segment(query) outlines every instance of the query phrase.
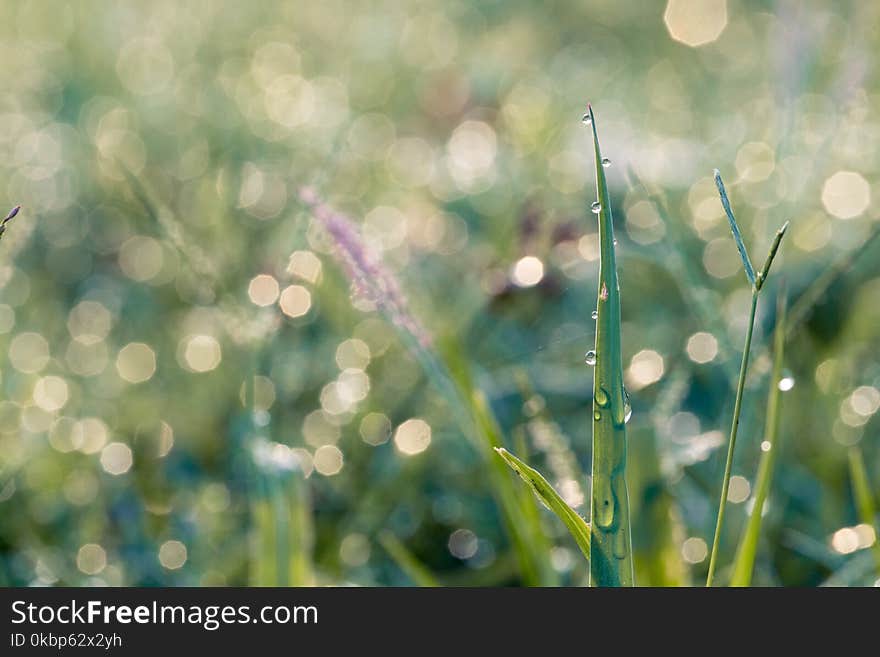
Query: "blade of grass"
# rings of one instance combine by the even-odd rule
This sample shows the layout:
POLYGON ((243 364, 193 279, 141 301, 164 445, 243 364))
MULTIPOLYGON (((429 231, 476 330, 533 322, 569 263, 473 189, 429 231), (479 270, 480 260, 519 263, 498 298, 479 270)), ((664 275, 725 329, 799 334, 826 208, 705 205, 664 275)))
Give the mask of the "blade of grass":
POLYGON ((714 174, 716 184, 746 271, 747 277, 752 284, 752 295, 747 328, 735 398, 734 409, 728 444, 728 449, 723 478, 721 494, 706 583, 707 588, 713 585, 721 536, 723 526, 736 441, 740 420, 743 394, 748 365, 756 312, 759 295, 789 223, 784 223, 777 232, 762 270, 756 276, 752 268, 751 263, 734 216, 719 172, 716 168, 714 174))
MULTIPOLYGON (((873 492, 862 452, 858 444, 849 448, 848 455, 851 483, 860 521, 872 527, 877 535, 877 514, 873 492)), ((880 541, 875 540, 872 548, 878 575, 880 575, 880 541)))
POLYGON ((495 448, 495 450, 532 490, 536 497, 564 523, 584 555, 589 561, 590 557, 590 528, 588 523, 568 505, 556 491, 539 472, 503 448, 495 448))
POLYGON ((0 223, 0 240, 7 229, 7 225, 19 212, 22 206, 18 205, 11 209, 5 218, 0 223))
POLYGON ((632 586, 634 582, 628 494, 625 480, 627 403, 623 383, 620 324, 620 295, 614 252, 613 219, 593 108, 588 105, 588 113, 584 118, 592 127, 595 159, 597 196, 599 229, 600 251, 596 329, 592 425, 593 438, 592 461, 590 586, 632 586))
POLYGON ((741 537, 734 564, 731 586, 750 587, 762 523, 763 509, 770 490, 778 451, 778 439, 780 423, 782 392, 779 387, 783 367, 786 327, 786 307, 785 288, 783 284, 778 293, 776 323, 774 334, 774 350, 772 370, 768 394, 767 411, 764 438, 768 447, 762 453, 758 469, 753 507, 746 528, 741 537))
POLYGON ((417 587, 440 587, 440 583, 428 569, 392 532, 385 530, 379 534, 379 542, 395 563, 412 581, 417 587))
POLYGON ((722 205, 727 217, 736 245, 743 263, 744 270, 750 285, 756 286, 756 277, 736 220, 732 211, 726 191, 718 169, 714 169, 714 180, 719 193, 722 205))

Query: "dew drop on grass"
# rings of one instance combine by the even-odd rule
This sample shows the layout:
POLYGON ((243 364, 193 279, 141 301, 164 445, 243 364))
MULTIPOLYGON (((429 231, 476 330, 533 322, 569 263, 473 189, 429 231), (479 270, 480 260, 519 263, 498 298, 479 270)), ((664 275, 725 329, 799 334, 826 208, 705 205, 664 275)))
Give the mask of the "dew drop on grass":
POLYGON ((585 363, 590 366, 595 366, 597 359, 596 352, 593 350, 588 350, 585 355, 585 363))
POLYGON ((589 113, 587 113, 583 115, 582 119, 582 123, 586 125, 590 125, 592 123, 592 119, 589 113))
POLYGON ((601 203, 598 201, 594 201, 591 206, 591 210, 594 214, 598 214, 601 212, 602 208, 601 203))
POLYGON ((605 389, 600 387, 595 391, 594 396, 595 403, 601 407, 606 407, 609 401, 609 397, 605 389))
POLYGON ((606 158, 602 158, 601 163, 604 168, 607 168, 611 166, 611 162, 609 158, 605 157, 606 158))
POLYGON ((779 380, 778 385, 778 389, 783 392, 789 391, 795 386, 795 381, 793 377, 788 374, 779 380))
POLYGON ((600 412, 596 411, 594 414, 594 420, 596 421, 600 421, 601 417, 601 416, 600 412))
POLYGON ((591 314, 591 318, 594 320, 597 320, 598 316, 598 312, 597 310, 593 310, 591 314))
POLYGON ((630 403, 629 396, 625 389, 623 394, 624 400, 624 424, 628 423, 632 415, 632 408, 630 403))
POLYGON ((613 240, 613 245, 618 245, 618 240, 619 239, 615 238, 613 240))

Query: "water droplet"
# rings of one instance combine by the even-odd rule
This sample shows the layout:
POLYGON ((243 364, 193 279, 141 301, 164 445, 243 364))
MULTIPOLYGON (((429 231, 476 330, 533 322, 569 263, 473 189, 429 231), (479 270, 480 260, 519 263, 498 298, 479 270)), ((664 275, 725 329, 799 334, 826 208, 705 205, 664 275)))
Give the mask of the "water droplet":
POLYGON ((613 245, 618 245, 618 240, 619 239, 615 238, 613 240, 613 245))
POLYGON ((582 122, 586 125, 590 125, 592 123, 592 119, 589 113, 585 113, 582 118, 582 122))
POLYGON ((591 314, 591 318, 594 320, 597 320, 598 318, 598 310, 593 310, 591 314))
POLYGON ((601 475, 597 474, 594 478, 593 487, 593 493, 595 501, 593 511, 595 523, 600 527, 607 528, 611 526, 614 521, 615 508, 611 483, 607 475, 601 475))
POLYGON ((627 398, 624 403, 624 423, 628 423, 631 418, 632 414, 632 408, 627 398))
POLYGON ((778 389, 783 392, 789 391, 795 386, 795 380, 791 375, 787 375, 779 380, 778 385, 778 389))
POLYGON ((601 203, 598 201, 594 201, 591 206, 591 210, 594 214, 598 214, 601 212, 602 208, 601 203))
POLYGON ((596 390, 594 394, 594 398, 595 402, 598 406, 603 407, 607 406, 609 401, 609 397, 607 393, 604 389, 600 387, 596 390))
POLYGON ((605 157, 607 158, 602 158, 601 163, 604 168, 607 168, 611 166, 611 162, 609 158, 605 157))
POLYGON ((597 358, 596 352, 593 350, 588 350, 585 355, 585 363, 588 365, 593 366, 596 364, 597 358))
POLYGON ((596 421, 600 421, 601 419, 601 415, 599 411, 596 411, 594 414, 594 420, 596 421))

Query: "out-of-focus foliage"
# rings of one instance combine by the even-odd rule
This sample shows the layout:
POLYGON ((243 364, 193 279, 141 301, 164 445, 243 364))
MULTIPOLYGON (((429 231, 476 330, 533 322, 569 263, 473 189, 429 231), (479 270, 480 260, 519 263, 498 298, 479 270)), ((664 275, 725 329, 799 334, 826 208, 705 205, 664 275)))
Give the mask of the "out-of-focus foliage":
MULTIPOLYGON (((332 237, 299 199, 304 186, 353 219, 364 244, 400 284, 411 314, 436 345, 452 334, 498 421, 505 446, 539 469, 577 512, 588 513, 592 372, 583 359, 593 340, 598 248, 590 138, 579 119, 588 100, 600 119, 618 238, 626 382, 634 412, 627 431, 636 582, 643 584, 699 583, 705 576, 736 370, 751 296, 711 176, 719 167, 749 246, 764 254, 778 224, 792 222, 768 287, 787 281, 791 303, 825 270, 860 246, 876 227, 880 152, 879 6, 875 3, 587 0, 580 2, 51 2, 11 0, 0 4, 0 207, 24 206, 0 246, 0 584, 440 584, 509 585, 524 582, 481 455, 423 367, 336 262, 332 237)), ((880 478, 879 243, 875 243, 828 290, 787 343, 783 381, 769 381, 773 303, 760 303, 717 579, 726 584, 738 537, 747 519, 761 446, 767 385, 783 385, 779 450, 753 577, 755 585, 873 584, 880 576, 869 548, 877 538, 854 499, 847 449, 858 443, 876 503, 880 478)), ((564 526, 541 508, 555 583, 581 584, 588 568, 564 526)))

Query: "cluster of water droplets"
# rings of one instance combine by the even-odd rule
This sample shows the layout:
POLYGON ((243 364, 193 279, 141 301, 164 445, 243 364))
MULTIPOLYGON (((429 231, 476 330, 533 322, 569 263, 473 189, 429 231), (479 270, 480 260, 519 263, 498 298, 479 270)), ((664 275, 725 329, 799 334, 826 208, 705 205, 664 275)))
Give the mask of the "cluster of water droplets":
MULTIPOLYGON (((628 422, 632 415, 632 410, 628 394, 624 388, 624 423, 628 422)), ((595 401, 601 408, 608 404, 608 396, 604 389, 600 388, 597 392, 595 401)), ((595 350, 590 350, 586 352, 584 359, 586 364, 592 367, 596 365, 597 361, 597 354, 595 350)), ((591 204, 591 212, 598 215, 602 212, 602 206, 601 202, 597 200, 591 204)), ((592 125, 592 118, 590 113, 585 113, 582 117, 582 123, 585 125, 592 125)), ((607 168, 611 166, 611 160, 604 156, 601 160, 601 164, 603 168, 607 168)), ((590 317, 594 320, 598 320, 598 310, 593 310, 590 317)), ((597 410, 594 415, 595 420, 600 420, 601 416, 600 412, 597 410)), ((614 238, 614 245, 618 241, 614 238)))
MULTIPOLYGON (((602 407, 606 407, 609 402, 608 394, 601 386, 595 393, 595 401, 598 406, 602 407)), ((632 415, 632 408, 627 391, 625 388, 623 392, 624 410, 624 423, 628 423, 632 415)), ((595 350, 588 350, 585 355, 585 363, 589 366, 595 366, 597 361, 597 354, 595 350)), ((595 420, 601 420, 601 413, 597 410, 594 415, 595 420)))

